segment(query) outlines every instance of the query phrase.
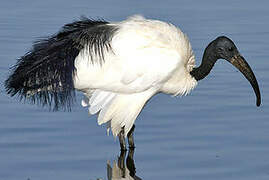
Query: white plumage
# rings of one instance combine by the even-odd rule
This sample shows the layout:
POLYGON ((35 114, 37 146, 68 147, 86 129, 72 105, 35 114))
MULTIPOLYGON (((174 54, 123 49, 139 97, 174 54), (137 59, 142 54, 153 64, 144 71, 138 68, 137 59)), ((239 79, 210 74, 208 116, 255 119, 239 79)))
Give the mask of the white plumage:
POLYGON ((87 48, 83 49, 79 54, 75 60, 76 73, 74 77, 74 85, 76 89, 83 91, 86 97, 82 102, 82 106, 89 106, 89 113, 94 114, 99 112, 98 117, 98 124, 108 123, 108 128, 111 128, 113 135, 117 136, 123 126, 124 128, 126 137, 138 115, 147 101, 154 95, 159 92, 175 95, 185 95, 196 86, 197 82, 189 73, 192 69, 195 63, 192 49, 187 37, 182 31, 171 24, 155 20, 150 20, 146 19, 141 16, 134 16, 122 22, 107 24, 110 26, 116 26, 118 29, 110 41, 111 49, 104 52, 104 61, 103 65, 91 63, 94 58, 100 58, 97 56, 90 56, 87 48))

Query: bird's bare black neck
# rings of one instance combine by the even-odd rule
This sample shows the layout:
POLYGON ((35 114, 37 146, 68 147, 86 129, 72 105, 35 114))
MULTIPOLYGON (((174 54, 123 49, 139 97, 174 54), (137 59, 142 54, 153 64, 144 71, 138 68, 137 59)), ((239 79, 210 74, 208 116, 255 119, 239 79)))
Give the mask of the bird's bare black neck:
POLYGON ((201 65, 198 67, 193 69, 190 73, 194 78, 198 81, 206 77, 210 72, 218 58, 217 57, 215 53, 215 48, 213 44, 214 43, 210 43, 205 50, 204 53, 201 65))

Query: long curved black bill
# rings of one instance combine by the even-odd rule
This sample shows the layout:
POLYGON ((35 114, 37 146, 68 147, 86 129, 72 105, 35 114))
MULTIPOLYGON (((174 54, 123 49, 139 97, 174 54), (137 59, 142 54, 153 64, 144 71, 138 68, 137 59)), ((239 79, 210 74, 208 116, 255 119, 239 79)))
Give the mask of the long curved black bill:
POLYGON ((229 62, 235 66, 246 78, 250 83, 251 84, 256 95, 256 105, 259 106, 260 106, 261 102, 261 97, 258 83, 254 74, 252 70, 249 65, 243 57, 239 54, 232 57, 229 62))

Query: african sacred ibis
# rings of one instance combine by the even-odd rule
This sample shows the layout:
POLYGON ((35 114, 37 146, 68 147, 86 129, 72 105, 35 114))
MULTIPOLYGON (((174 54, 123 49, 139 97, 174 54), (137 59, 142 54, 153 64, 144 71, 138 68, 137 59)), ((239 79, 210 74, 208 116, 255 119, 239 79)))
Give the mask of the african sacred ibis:
POLYGON ((75 96, 75 90, 82 91, 86 97, 82 101, 82 106, 88 106, 90 115, 98 113, 98 124, 107 123, 108 132, 110 128, 113 134, 119 137, 121 149, 125 149, 125 138, 128 137, 130 147, 134 146, 133 139, 134 121, 146 103, 151 97, 160 92, 173 95, 186 95, 196 86, 198 81, 206 77, 218 59, 225 59, 239 69, 248 80, 254 89, 257 98, 256 105, 260 106, 261 98, 258 84, 254 74, 248 64, 240 54, 232 40, 223 36, 216 38, 205 49, 201 65, 195 69, 195 60, 191 45, 186 35, 178 28, 171 24, 155 20, 146 19, 141 16, 133 16, 124 21, 111 23, 101 20, 95 20, 84 18, 78 21, 65 25, 58 33, 47 38, 37 41, 29 52, 20 58, 14 67, 12 73, 5 82, 6 92, 12 96, 18 94, 22 99, 26 99, 38 104, 51 106, 56 110, 60 108, 70 109, 75 96))

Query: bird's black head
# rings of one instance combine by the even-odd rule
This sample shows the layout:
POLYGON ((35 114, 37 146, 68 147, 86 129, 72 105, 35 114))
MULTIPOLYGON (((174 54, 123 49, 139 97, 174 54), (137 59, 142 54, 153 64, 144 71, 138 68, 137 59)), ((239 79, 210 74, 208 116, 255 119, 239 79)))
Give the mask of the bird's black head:
POLYGON ((260 91, 259 88, 258 83, 254 74, 252 70, 248 64, 245 60, 243 56, 241 56, 237 48, 232 40, 224 36, 221 36, 217 38, 212 42, 215 50, 215 54, 217 57, 217 59, 224 59, 231 63, 234 66, 243 74, 250 83, 252 86, 255 92, 257 98, 256 105, 260 107, 261 101, 260 91))
POLYGON ((225 59, 229 61, 231 58, 239 54, 239 53, 236 46, 235 45, 232 40, 224 36, 221 36, 219 37, 213 41, 215 50, 215 55, 216 55, 218 59, 225 59))
POLYGON ((249 81, 253 88, 255 92, 257 98, 256 103, 257 106, 260 106, 261 102, 260 90, 259 89, 258 83, 254 74, 247 62, 245 60, 243 56, 241 56, 236 46, 232 40, 224 36, 220 36, 211 42, 207 47, 204 52, 202 63, 198 68, 194 68, 190 73, 196 80, 200 80, 207 76, 217 60, 220 59, 224 59, 226 60, 238 69, 246 78, 249 81))

